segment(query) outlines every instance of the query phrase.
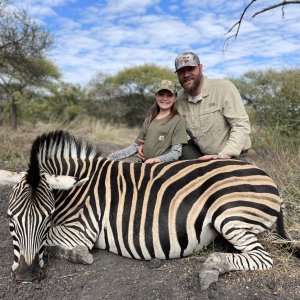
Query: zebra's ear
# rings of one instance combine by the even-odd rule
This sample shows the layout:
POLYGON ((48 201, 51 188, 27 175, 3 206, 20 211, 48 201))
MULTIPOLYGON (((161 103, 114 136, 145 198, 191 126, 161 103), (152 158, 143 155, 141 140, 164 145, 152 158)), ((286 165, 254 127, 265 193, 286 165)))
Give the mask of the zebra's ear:
POLYGON ((26 172, 13 172, 5 170, 0 170, 0 184, 3 185, 8 185, 12 186, 20 182, 23 177, 25 176, 26 172))
POLYGON ((62 175, 57 176, 53 175, 45 174, 46 179, 49 185, 52 189, 63 190, 68 190, 76 186, 80 186, 89 179, 88 177, 81 179, 77 178, 77 177, 62 175))

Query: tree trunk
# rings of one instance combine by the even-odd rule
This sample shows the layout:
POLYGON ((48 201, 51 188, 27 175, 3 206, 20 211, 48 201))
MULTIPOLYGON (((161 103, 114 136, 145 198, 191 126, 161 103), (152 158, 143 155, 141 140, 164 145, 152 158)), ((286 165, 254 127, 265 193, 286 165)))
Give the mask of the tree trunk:
POLYGON ((14 131, 17 127, 17 103, 16 105, 14 97, 12 97, 11 110, 11 127, 14 131))

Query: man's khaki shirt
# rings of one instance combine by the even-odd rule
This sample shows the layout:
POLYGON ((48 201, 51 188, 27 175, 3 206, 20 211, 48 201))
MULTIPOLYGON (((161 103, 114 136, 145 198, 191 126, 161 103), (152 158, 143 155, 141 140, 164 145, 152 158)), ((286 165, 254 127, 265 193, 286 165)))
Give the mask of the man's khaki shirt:
POLYGON ((187 132, 200 149, 203 154, 217 154, 221 152, 233 156, 239 156, 242 150, 247 150, 251 147, 250 132, 250 125, 249 118, 243 105, 241 97, 236 87, 230 81, 221 79, 210 79, 205 76, 202 91, 202 100, 195 103, 188 100, 188 94, 182 89, 178 94, 178 110, 186 119, 187 132))

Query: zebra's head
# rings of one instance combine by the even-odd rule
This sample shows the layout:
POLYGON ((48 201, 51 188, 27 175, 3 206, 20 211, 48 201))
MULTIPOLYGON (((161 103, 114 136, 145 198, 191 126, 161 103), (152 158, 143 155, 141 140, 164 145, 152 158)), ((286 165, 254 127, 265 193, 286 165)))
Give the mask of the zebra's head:
POLYGON ((0 183, 5 184, 14 185, 13 190, 10 196, 7 214, 8 214, 10 231, 13 240, 14 254, 14 262, 12 266, 13 276, 16 281, 26 282, 30 282, 41 278, 42 274, 41 270, 44 264, 43 258, 43 254, 48 231, 51 225, 51 217, 55 209, 55 200, 52 190, 66 190, 84 183, 88 178, 79 180, 75 177, 69 176, 55 176, 43 173, 33 174, 31 167, 27 172, 18 173, 2 170, 0 170, 0 183))
POLYGON ((45 175, 40 176, 38 184, 33 184, 32 179, 27 172, 14 187, 9 200, 8 212, 10 232, 13 240, 14 254, 14 262, 12 266, 13 275, 16 281, 33 281, 40 278, 42 274, 40 269, 44 266, 43 257, 44 247, 46 236, 50 226, 51 216, 55 208, 55 202, 52 190, 47 180, 45 175))
POLYGON ((88 147, 84 147, 82 143, 76 143, 75 139, 66 133, 59 131, 40 136, 34 142, 32 146, 28 170, 25 172, 17 173, 4 170, 0 170, 0 184, 7 184, 15 186, 9 200, 8 212, 10 231, 13 240, 14 254, 14 262, 12 266, 14 277, 17 281, 32 281, 41 277, 41 270, 44 264, 43 258, 43 254, 48 232, 51 225, 52 215, 55 209, 55 201, 53 190, 68 190, 75 186, 81 185, 89 178, 83 178, 79 179, 73 176, 69 176, 60 169, 60 171, 55 170, 55 164, 60 165, 62 155, 82 155, 88 153, 95 153, 88 147), (56 175, 58 174, 65 174, 67 175, 56 175))

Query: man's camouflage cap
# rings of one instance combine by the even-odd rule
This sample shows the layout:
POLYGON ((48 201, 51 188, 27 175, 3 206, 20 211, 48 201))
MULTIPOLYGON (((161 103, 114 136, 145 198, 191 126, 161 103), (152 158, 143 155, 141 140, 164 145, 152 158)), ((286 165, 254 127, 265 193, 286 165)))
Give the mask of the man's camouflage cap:
POLYGON ((184 67, 191 66, 196 66, 200 65, 200 61, 198 56, 195 53, 191 52, 185 52, 181 54, 175 59, 175 72, 184 67))
POLYGON ((174 83, 172 81, 168 80, 162 80, 157 86, 155 90, 155 93, 157 93, 162 90, 167 90, 171 92, 173 94, 177 93, 176 92, 176 87, 174 83))

